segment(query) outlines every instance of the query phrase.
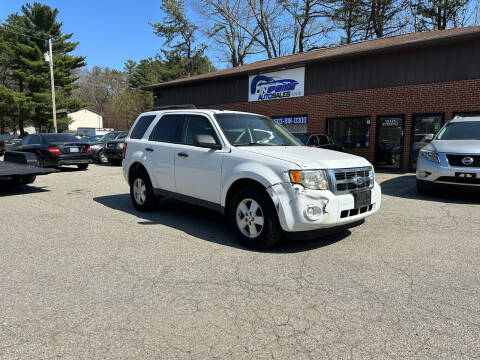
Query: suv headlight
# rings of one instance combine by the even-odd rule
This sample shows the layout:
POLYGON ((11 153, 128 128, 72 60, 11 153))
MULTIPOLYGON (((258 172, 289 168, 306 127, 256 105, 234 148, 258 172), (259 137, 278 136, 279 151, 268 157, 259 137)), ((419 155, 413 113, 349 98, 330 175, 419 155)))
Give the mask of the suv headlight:
POLYGON ((328 180, 326 174, 324 170, 290 170, 289 174, 291 182, 296 184, 300 184, 306 188, 316 190, 328 190, 329 186, 328 185, 328 180))
POLYGON ((440 160, 437 152, 425 150, 420 150, 420 155, 422 158, 432 162, 439 163, 440 163, 440 160))

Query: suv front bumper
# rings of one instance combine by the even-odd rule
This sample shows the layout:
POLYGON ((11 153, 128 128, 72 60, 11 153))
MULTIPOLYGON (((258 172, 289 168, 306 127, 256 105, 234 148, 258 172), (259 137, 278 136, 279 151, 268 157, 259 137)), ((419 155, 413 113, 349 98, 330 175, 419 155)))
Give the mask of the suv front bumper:
POLYGON ((379 210, 381 205, 381 189, 379 184, 375 182, 371 192, 371 200, 370 204, 359 209, 355 209, 354 197, 351 193, 343 194, 335 194, 328 190, 312 190, 306 189, 302 186, 289 183, 280 183, 270 187, 267 190, 271 197, 277 210, 282 229, 287 232, 296 232, 309 231, 339 227, 358 222, 373 214, 379 210), (308 216, 307 209, 310 207, 320 208, 321 212, 317 213, 314 217, 308 216))
POLYGON ((417 181, 421 182, 427 185, 432 185, 442 187, 449 187, 454 188, 476 190, 480 191, 480 168, 468 167, 453 167, 448 164, 445 154, 439 152, 440 163, 436 163, 419 157, 417 162, 416 177, 417 181))

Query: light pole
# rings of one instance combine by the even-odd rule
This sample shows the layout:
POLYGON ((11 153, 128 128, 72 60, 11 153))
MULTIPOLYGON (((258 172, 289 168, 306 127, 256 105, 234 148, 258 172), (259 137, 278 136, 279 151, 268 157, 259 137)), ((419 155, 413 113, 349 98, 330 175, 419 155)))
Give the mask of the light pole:
POLYGON ((49 62, 50 68, 51 88, 52 103, 53 119, 53 124, 55 133, 57 133, 58 132, 56 115, 56 106, 55 93, 54 82, 53 61, 52 43, 52 39, 50 36, 48 41, 49 47, 49 62))

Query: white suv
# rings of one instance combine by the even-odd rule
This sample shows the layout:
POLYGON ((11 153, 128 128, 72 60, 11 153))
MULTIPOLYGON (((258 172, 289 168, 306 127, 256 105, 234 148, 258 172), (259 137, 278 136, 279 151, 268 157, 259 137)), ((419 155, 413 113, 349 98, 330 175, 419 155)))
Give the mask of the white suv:
POLYGON ((381 190, 375 179, 372 165, 364 158, 340 152, 304 146, 284 128, 267 117, 249 113, 214 110, 166 110, 143 113, 138 117, 129 133, 124 150, 123 173, 130 186, 131 198, 135 207, 141 211, 153 210, 157 197, 164 196, 172 197, 218 210, 227 216, 240 241, 246 246, 259 249, 273 246, 282 236, 284 232, 295 233, 335 227, 347 228, 358 225, 363 219, 379 210, 381 202, 381 190))

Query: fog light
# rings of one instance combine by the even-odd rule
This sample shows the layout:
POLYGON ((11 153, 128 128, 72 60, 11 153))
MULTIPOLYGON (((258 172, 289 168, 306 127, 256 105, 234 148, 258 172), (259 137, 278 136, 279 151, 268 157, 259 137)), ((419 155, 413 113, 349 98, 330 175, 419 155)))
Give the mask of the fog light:
POLYGON ((427 171, 419 171, 419 176, 423 178, 426 178, 432 174, 431 172, 427 171))
POLYGON ((313 221, 317 220, 322 216, 323 212, 322 208, 320 206, 316 205, 310 205, 309 207, 308 205, 305 211, 305 215, 307 219, 313 221))

